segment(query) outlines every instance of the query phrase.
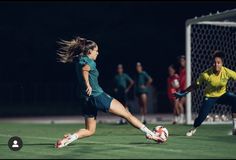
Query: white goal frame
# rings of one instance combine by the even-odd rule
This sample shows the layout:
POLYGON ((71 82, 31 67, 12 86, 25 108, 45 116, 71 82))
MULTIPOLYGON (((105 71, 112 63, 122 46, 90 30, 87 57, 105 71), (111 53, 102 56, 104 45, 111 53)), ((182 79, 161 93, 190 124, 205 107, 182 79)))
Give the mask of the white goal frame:
MULTIPOLYGON (((189 86, 191 85, 191 60, 191 26, 194 24, 207 24, 221 26, 232 26, 236 27, 236 22, 232 21, 228 21, 227 19, 231 17, 236 17, 236 9, 231 9, 233 10, 227 10, 220 13, 218 10, 215 14, 211 14, 211 12, 209 15, 198 17, 194 17, 196 18, 186 20, 185 27, 185 36, 186 64, 186 77, 187 77, 186 81, 186 85, 189 86)), ((189 93, 186 98, 186 123, 189 124, 193 124, 194 122, 194 120, 192 118, 192 105, 191 103, 192 99, 192 95, 193 94, 189 93)), ((202 124, 223 124, 228 123, 230 122, 205 122, 202 124)))

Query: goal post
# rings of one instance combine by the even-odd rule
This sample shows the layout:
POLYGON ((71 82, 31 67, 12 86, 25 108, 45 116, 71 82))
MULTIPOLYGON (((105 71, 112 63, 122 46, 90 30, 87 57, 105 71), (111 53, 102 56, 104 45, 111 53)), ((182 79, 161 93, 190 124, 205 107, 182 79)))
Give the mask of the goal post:
MULTIPOLYGON (((186 84, 188 87, 192 83, 196 81, 201 72, 208 68, 212 65, 212 52, 215 50, 223 50, 226 54, 224 62, 224 66, 235 71, 236 71, 236 9, 221 12, 217 12, 216 14, 210 14, 208 15, 187 20, 185 25, 186 63, 186 84)), ((204 86, 202 86, 196 90, 188 94, 186 98, 186 124, 193 124, 194 120, 198 114, 201 103, 202 103, 203 97, 204 86)), ((231 107, 224 105, 218 105, 217 103, 209 114, 209 119, 206 119, 203 123, 217 124, 222 123, 229 123, 231 119, 231 107)), ((228 90, 235 92, 234 83, 235 82, 229 81, 228 86, 228 90)))

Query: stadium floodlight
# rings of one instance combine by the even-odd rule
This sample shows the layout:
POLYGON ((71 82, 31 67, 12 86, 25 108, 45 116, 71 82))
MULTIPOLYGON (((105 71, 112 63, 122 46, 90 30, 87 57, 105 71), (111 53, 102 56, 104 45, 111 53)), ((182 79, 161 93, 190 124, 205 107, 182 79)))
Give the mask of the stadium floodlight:
MULTIPOLYGON (((236 9, 233 9, 222 12, 217 11, 215 14, 210 14, 206 16, 198 17, 186 20, 186 37, 185 41, 186 45, 186 61, 187 87, 198 78, 199 74, 212 65, 211 61, 213 50, 221 50, 226 53, 224 62, 224 66, 235 71, 236 71, 236 9)), ((198 113, 201 103, 203 99, 203 94, 204 86, 202 86, 198 89, 187 95, 186 106, 186 114, 187 124, 192 124, 198 113)), ((231 107, 224 105, 225 106, 215 105, 210 114, 212 118, 210 124, 231 123, 231 107)), ((235 92, 233 87, 235 82, 229 81, 228 90, 235 92)), ((206 120, 204 123, 208 123, 206 120)))

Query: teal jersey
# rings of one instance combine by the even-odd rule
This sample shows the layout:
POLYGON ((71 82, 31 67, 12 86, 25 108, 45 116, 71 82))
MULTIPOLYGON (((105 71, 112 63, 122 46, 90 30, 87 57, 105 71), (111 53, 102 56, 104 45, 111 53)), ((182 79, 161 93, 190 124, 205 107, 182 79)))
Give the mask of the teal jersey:
POLYGON ((146 84, 151 77, 150 76, 147 72, 143 71, 141 72, 136 75, 135 84, 135 92, 138 93, 146 93, 148 92, 148 88, 147 87, 143 88, 142 89, 142 85, 146 86, 146 84))
POLYGON ((120 89, 126 89, 127 88, 129 83, 131 82, 129 81, 133 81, 132 80, 128 74, 124 73, 120 74, 117 74, 114 79, 115 87, 115 88, 120 89))
POLYGON ((99 85, 98 80, 99 73, 96 67, 96 65, 95 61, 89 58, 88 56, 84 55, 77 59, 76 64, 76 72, 79 83, 79 87, 81 91, 81 93, 80 91, 81 96, 87 96, 86 90, 87 88, 84 81, 82 73, 82 69, 86 64, 90 66, 89 77, 89 82, 92 88, 92 91, 91 96, 95 97, 99 95, 104 92, 103 91, 102 89, 99 85))

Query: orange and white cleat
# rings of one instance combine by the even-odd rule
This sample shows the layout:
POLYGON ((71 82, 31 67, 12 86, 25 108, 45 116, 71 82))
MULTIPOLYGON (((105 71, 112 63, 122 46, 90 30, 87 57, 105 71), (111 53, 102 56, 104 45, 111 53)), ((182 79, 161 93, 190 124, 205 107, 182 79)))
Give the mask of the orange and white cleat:
POLYGON ((55 145, 55 148, 62 148, 73 142, 75 139, 73 139, 71 134, 67 134, 63 136, 65 137, 64 138, 57 141, 55 145))

